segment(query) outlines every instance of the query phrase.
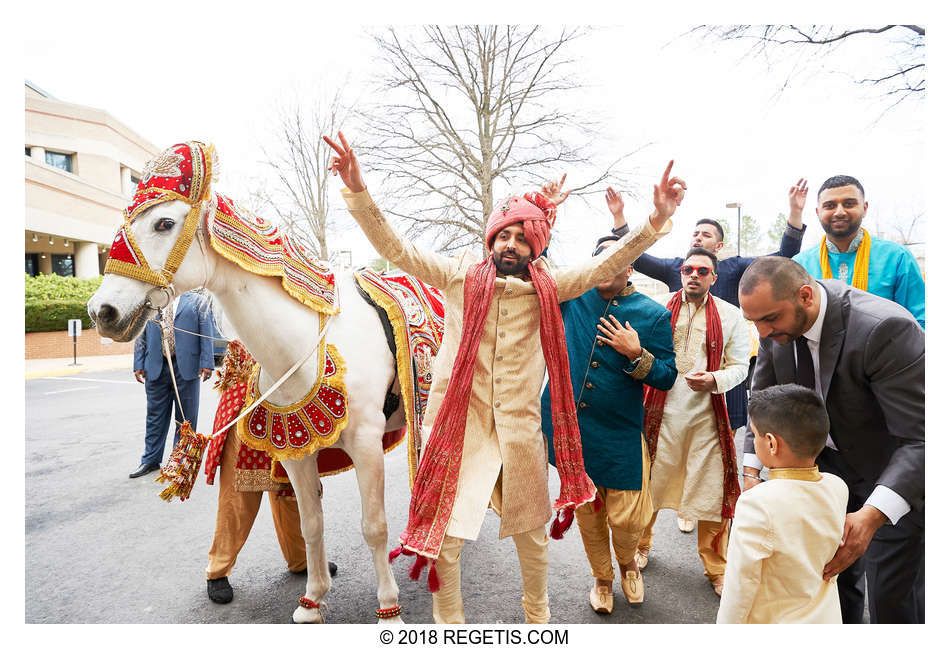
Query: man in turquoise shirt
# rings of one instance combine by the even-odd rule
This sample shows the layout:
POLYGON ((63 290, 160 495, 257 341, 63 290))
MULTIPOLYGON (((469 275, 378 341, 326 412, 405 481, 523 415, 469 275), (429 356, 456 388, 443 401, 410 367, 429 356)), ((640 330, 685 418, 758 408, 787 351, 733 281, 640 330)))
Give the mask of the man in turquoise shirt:
POLYGON ((851 176, 839 175, 826 179, 819 191, 816 212, 822 227, 826 233, 819 244, 792 257, 817 279, 837 279, 899 304, 908 310, 923 328, 925 324, 925 293, 923 277, 915 259, 906 247, 891 241, 871 236, 861 225, 868 206, 861 183, 851 176))
MULTIPOLYGON (((576 519, 596 583, 590 593, 590 603, 595 612, 610 613, 613 606, 612 583, 614 578, 610 536, 621 573, 621 587, 629 603, 643 602, 643 584, 635 554, 640 536, 652 516, 649 482, 649 456, 643 436, 643 383, 664 391, 671 388, 677 376, 669 311, 628 284, 632 265, 617 276, 574 299, 561 304, 561 308, 586 471, 597 488, 599 504, 586 504, 576 509, 576 519)), ((542 430, 548 439, 549 461, 554 462, 549 390, 546 386, 541 400, 542 430)), ((613 245, 619 237, 611 235, 598 240, 594 255, 613 245)))

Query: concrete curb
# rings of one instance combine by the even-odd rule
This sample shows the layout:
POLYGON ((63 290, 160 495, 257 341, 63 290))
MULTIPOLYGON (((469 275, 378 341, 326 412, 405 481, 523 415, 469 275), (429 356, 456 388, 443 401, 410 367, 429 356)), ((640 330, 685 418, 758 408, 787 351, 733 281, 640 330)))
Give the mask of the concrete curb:
POLYGON ((124 355, 81 357, 77 358, 78 366, 70 366, 72 358, 40 359, 25 360, 25 380, 49 377, 66 376, 85 373, 126 369, 131 372, 133 362, 131 353, 124 355))

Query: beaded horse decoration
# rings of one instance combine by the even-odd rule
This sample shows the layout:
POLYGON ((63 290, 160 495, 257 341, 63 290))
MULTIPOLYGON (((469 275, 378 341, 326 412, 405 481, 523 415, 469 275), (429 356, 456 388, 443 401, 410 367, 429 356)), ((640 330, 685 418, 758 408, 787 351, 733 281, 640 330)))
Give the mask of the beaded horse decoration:
MULTIPOLYGON (((432 380, 431 365, 441 343, 444 327, 444 298, 438 290, 400 272, 380 274, 367 269, 354 272, 356 280, 373 302, 386 311, 395 338, 397 369, 409 438, 408 451, 410 484, 414 479, 421 447, 421 424, 432 380)), ((208 230, 212 247, 222 256, 256 275, 280 277, 284 290, 319 314, 322 327, 326 317, 339 312, 340 306, 336 297, 336 278, 330 267, 295 239, 267 220, 247 212, 226 196, 215 194, 215 208, 209 216, 208 230)), ((283 407, 263 402, 237 424, 238 435, 249 448, 267 452, 275 461, 298 458, 334 444, 346 423, 345 361, 332 345, 320 345, 319 355, 324 371, 309 393, 298 403, 283 407)), ((256 371, 247 382, 244 407, 250 406, 260 395, 256 371)), ((327 471, 345 471, 350 465, 347 459, 342 459, 327 471)), ((398 440, 390 439, 385 446, 388 451, 398 440)))

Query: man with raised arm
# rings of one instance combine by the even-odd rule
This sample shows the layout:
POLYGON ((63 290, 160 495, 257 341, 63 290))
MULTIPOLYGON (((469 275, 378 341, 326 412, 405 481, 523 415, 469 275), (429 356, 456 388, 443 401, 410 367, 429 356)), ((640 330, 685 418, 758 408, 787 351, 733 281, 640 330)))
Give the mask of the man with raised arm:
POLYGON ((925 289, 923 277, 917 262, 909 249, 898 243, 873 236, 861 226, 868 209, 863 186, 856 178, 845 175, 837 175, 826 179, 819 189, 816 213, 820 224, 825 233, 818 245, 796 255, 792 258, 804 267, 813 278, 837 279, 855 287, 897 303, 909 311, 921 326, 925 328, 925 289))
MULTIPOLYGON (((802 216, 808 192, 807 182, 802 178, 788 190, 789 212, 787 227, 782 237, 779 250, 768 256, 794 257, 800 251, 805 228, 802 216)), ((738 284, 743 273, 757 257, 743 257, 739 255, 718 260, 718 278, 709 293, 738 308, 738 284)), ((682 289, 680 269, 684 262, 683 258, 658 258, 644 253, 634 264, 634 270, 666 284, 672 293, 682 289)), ((724 246, 724 232, 722 226, 713 219, 703 218, 698 220, 691 238, 691 248, 703 248, 717 255, 724 246)), ((747 391, 745 383, 741 383, 727 393, 725 397, 731 429, 736 431, 747 423, 747 391)), ((622 235, 628 231, 623 211, 624 203, 618 192, 608 187, 608 207, 614 217, 613 234, 622 235)), ((695 521, 678 517, 678 523, 682 532, 691 532, 695 521)), ((645 566, 646 557, 641 557, 641 567, 645 566)))
MULTIPOLYGON (((418 556, 413 575, 429 564, 429 586, 433 593, 433 617, 437 623, 463 623, 459 558, 464 539, 476 540, 488 505, 501 515, 500 537, 513 537, 521 565, 525 622, 546 623, 550 618, 547 591, 547 537, 545 525, 552 515, 547 485, 547 456, 541 428, 540 395, 546 366, 551 384, 553 437, 562 491, 554 507, 568 511, 595 498, 595 489, 584 470, 562 321, 558 305, 617 275, 670 228, 668 222, 687 189, 683 180, 670 177, 671 161, 654 191, 655 210, 648 220, 618 241, 609 251, 571 269, 551 269, 540 255, 548 242, 557 206, 570 192, 562 192, 563 181, 546 192, 507 197, 496 206, 487 222, 485 243, 492 254, 486 259, 468 250, 453 259, 421 249, 397 233, 372 201, 362 179, 355 154, 340 133, 340 143, 324 138, 336 152, 330 167, 346 184, 343 194, 350 211, 380 256, 444 292, 446 312, 444 340, 434 364, 432 389, 423 427, 425 446, 411 498, 407 529, 400 535, 402 552, 418 556)), ((567 522, 559 517, 552 528, 558 536, 567 522)))

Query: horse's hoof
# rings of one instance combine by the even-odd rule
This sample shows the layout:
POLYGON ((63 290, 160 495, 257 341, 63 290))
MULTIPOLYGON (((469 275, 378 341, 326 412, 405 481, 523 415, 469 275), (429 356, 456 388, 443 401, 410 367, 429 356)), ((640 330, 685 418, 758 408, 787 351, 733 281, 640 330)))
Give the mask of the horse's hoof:
POLYGON ((392 618, 380 619, 378 620, 378 624, 406 624, 401 618, 401 616, 397 616, 392 618))
POLYGON ((299 624, 321 624, 325 622, 323 611, 319 608, 305 608, 299 605, 293 613, 293 622, 299 624))

